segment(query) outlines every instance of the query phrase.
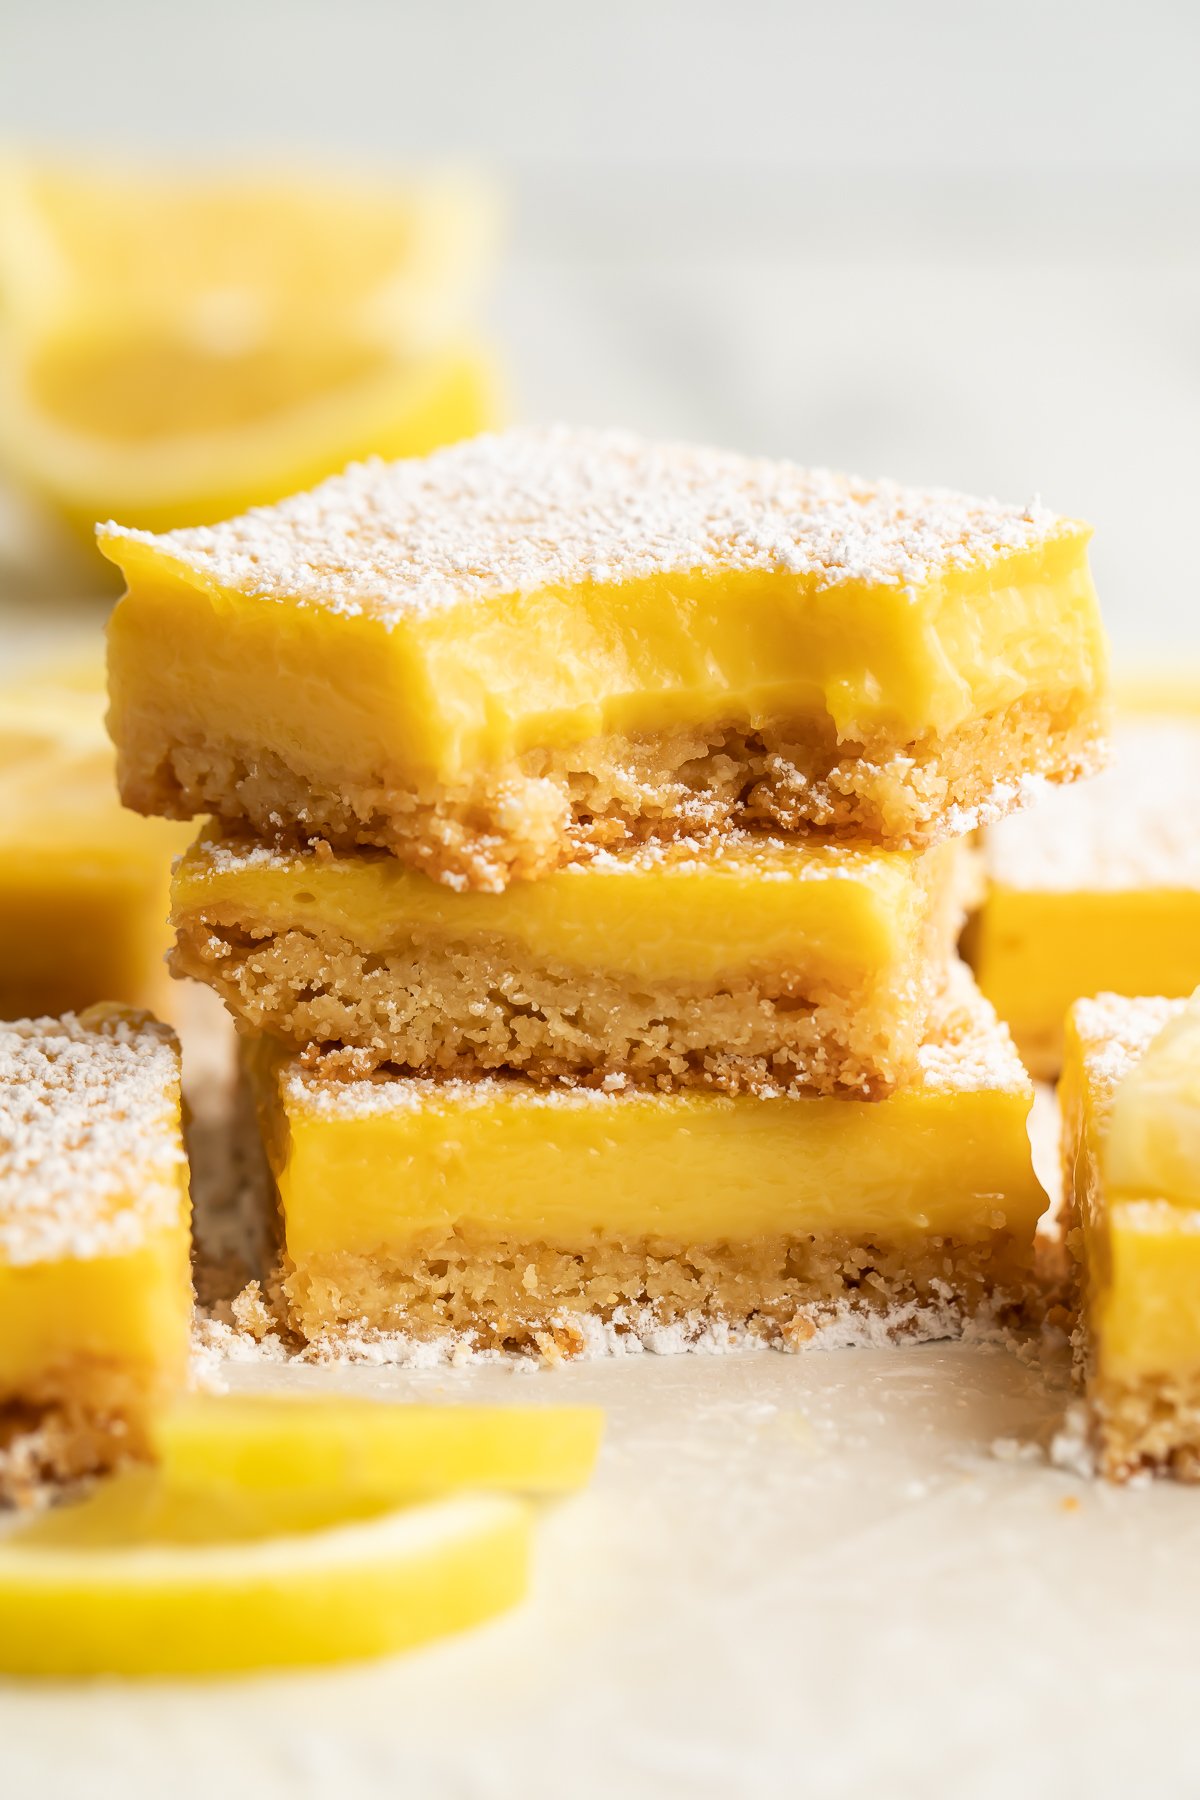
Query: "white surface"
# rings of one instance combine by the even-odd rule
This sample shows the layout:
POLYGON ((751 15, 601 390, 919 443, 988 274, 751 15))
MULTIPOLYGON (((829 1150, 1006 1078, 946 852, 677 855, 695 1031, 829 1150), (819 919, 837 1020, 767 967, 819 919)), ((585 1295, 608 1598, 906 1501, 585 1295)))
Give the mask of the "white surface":
MULTIPOLYGON (((326 1673, 193 1684, 0 1685, 0 1791, 7 1796, 269 1800, 454 1796, 463 1800, 588 1800, 792 1794, 993 1797, 1127 1794, 1193 1794, 1200 1779, 1193 1654, 1200 1595, 1200 1495, 1165 1485, 1115 1492, 1038 1465, 996 1460, 990 1444, 1043 1430, 1059 1397, 1004 1350, 932 1345, 907 1350, 641 1359, 524 1376, 488 1369, 442 1374, 343 1372, 339 1381, 426 1397, 600 1401, 609 1411, 608 1438, 592 1490, 543 1514, 533 1598, 505 1621, 401 1660, 326 1673)), ((330 1385, 326 1371, 290 1371, 297 1385, 330 1385)))
MULTIPOLYGON (((1120 648, 1133 656, 1199 654, 1194 498, 1200 489, 1200 109, 1194 105, 1200 10, 1169 0, 962 7, 957 1, 609 0, 609 4, 218 0, 191 12, 138 0, 30 5, 0 0, 0 111, 6 135, 232 154, 245 147, 492 160, 513 187, 513 244, 492 312, 523 416, 625 425, 1021 499, 1032 492, 1095 521, 1097 581, 1120 648)), ((542 1520, 535 1596, 507 1621, 399 1662, 310 1676, 180 1685, 0 1686, 0 1793, 5 1799, 363 1800, 812 1795, 892 1797, 1195 1794, 1200 1784, 1192 1656, 1200 1607, 1200 1494, 1165 1486, 1119 1493, 988 1454, 992 1440, 1042 1431, 1062 1396, 1003 1352, 932 1345, 912 1350, 633 1361, 519 1378, 495 1371, 390 1378, 399 1392, 600 1400, 610 1411, 609 1436, 595 1488, 542 1520)), ((0 672, 103 609, 48 599, 64 585, 9 533, 0 548, 0 672)))

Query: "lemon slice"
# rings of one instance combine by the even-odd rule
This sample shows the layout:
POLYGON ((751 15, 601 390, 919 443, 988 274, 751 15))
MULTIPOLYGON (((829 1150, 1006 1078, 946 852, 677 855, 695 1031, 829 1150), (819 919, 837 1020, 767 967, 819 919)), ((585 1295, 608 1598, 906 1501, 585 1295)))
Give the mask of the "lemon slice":
POLYGON ((241 167, 236 172, 168 170, 142 162, 8 157, 0 165, 0 321, 27 336, 70 316, 110 322, 172 321, 182 337, 220 352, 283 336, 298 324, 342 318, 371 334, 414 349, 443 341, 461 328, 494 255, 499 208, 488 182, 452 171, 415 180, 241 167))
POLYGON ((603 1429, 603 1411, 589 1407, 422 1405, 345 1397, 188 1396, 169 1407, 154 1426, 154 1441, 165 1483, 178 1490, 219 1488, 263 1495, 341 1494, 350 1503, 410 1499, 467 1487, 539 1495, 561 1494, 581 1487, 592 1474, 603 1429))
POLYGON ((499 1495, 469 1496, 344 1520, 261 1500, 256 1508, 246 1499, 232 1514, 206 1496, 203 1505, 166 1494, 152 1477, 140 1472, 115 1478, 87 1501, 60 1509, 0 1540, 0 1671, 42 1675, 209 1673, 325 1663, 393 1653, 492 1617, 518 1601, 527 1586, 530 1517, 521 1502, 499 1495))
POLYGON ((15 473, 81 530, 111 516, 153 529, 209 521, 304 488, 358 456, 419 454, 496 422, 495 380, 489 357, 464 333, 493 250, 496 207, 487 187, 456 177, 405 183, 242 172, 236 177, 10 160, 0 166, 0 444, 15 473))

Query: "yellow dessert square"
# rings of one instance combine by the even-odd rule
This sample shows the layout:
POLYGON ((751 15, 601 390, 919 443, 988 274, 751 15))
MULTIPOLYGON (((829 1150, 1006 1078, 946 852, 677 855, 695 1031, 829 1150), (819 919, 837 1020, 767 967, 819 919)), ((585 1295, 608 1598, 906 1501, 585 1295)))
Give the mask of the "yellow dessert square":
POLYGON ((885 1093, 913 1073, 928 1014, 946 975, 961 922, 970 854, 959 842, 916 851, 866 851, 729 834, 696 843, 627 847, 594 856, 501 892, 452 891, 382 851, 275 850, 247 836, 208 829, 180 861, 173 884, 174 969, 213 985, 246 1031, 265 1032, 294 1050, 342 1051, 345 1068, 358 1074, 384 1062, 426 1074, 518 1070, 536 1080, 625 1074, 662 1087, 885 1093))
POLYGON ((464 1081, 381 1075, 347 1082, 262 1048, 249 1055, 280 1212, 284 1291, 294 1326, 311 1340, 372 1327, 449 1349, 460 1344, 573 1353, 595 1342, 677 1348, 707 1333, 738 1333, 800 1345, 825 1325, 849 1334, 953 1331, 964 1312, 1019 1303, 1027 1285, 1034 1226, 1045 1198, 1033 1175, 1026 1126, 1032 1088, 1002 1027, 966 981, 921 1047, 919 1079, 878 1103, 836 1098, 657 1092, 612 1080, 601 1088, 535 1086, 511 1074, 464 1081))
POLYGON ((1101 1469, 1118 1480, 1146 1467, 1200 1480, 1200 1009, 1195 1001, 1105 995, 1078 1001, 1069 1014, 1060 1096, 1063 1110, 1066 1223, 1081 1275, 1087 1392, 1101 1469))
POLYGON ((340 845, 379 845, 453 885, 495 889, 566 862, 582 845, 748 824, 847 835, 896 848, 959 832, 1020 802, 1037 778, 1069 780, 1098 759, 1106 659, 1082 525, 1040 510, 856 479, 709 450, 557 428, 485 436, 419 460, 358 465, 307 494, 211 528, 154 535, 108 524, 98 538, 129 584, 110 625, 111 724, 127 803, 178 817, 204 811, 269 832, 290 827, 340 845))
POLYGON ((1138 710, 1124 705, 1113 735, 1113 764, 1093 781, 1045 795, 1036 806, 989 829, 985 849, 987 888, 983 909, 972 923, 967 947, 980 985, 1012 1030, 1019 1048, 1034 1074, 1053 1079, 1061 1064, 1065 1015, 1073 1000, 1103 992, 1184 996, 1200 982, 1200 712, 1138 710))
POLYGON ((184 1379, 191 1314, 188 1173, 182 1138, 179 1049, 169 1028, 132 1009, 101 1006, 80 1014, 0 1024, 0 1431, 9 1436, 37 1427, 46 1462, 62 1473, 75 1473, 145 1448, 148 1411, 184 1379))
POLYGON ((186 827, 140 817, 122 807, 116 788, 113 751, 104 729, 103 668, 96 662, 50 668, 0 688, 0 1017, 15 1018, 76 1010, 107 999, 157 1009, 169 1007, 170 989, 163 960, 171 936, 167 926, 171 859, 186 843, 186 827))

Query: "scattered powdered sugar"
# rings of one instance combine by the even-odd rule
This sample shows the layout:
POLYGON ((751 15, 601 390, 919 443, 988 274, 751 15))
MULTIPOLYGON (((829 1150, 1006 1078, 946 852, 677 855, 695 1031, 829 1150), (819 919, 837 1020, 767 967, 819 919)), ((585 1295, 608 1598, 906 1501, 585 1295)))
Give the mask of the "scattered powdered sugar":
POLYGON ((1080 1400, 1072 1403, 1066 1410, 1062 1424, 1051 1439, 1047 1458, 1052 1466, 1089 1481, 1095 1476, 1097 1467, 1091 1427, 1092 1423, 1090 1409, 1085 1401, 1080 1400))
POLYGON ((1022 1439, 1010 1437, 997 1437, 990 1445, 991 1456, 996 1460, 1016 1464, 1040 1464, 1045 1461, 1046 1453, 1042 1445, 1032 1439, 1022 1439))
POLYGON ((791 1352, 870 1348, 961 1338, 978 1343, 1011 1347, 1011 1330, 1001 1322, 1004 1296, 969 1318, 950 1288, 937 1285, 931 1298, 905 1300, 881 1311, 847 1300, 808 1309, 779 1329, 726 1321, 698 1311, 665 1323, 652 1306, 615 1308, 611 1316, 570 1312, 549 1323, 528 1348, 507 1350, 480 1346, 473 1332, 445 1333, 431 1340, 364 1327, 347 1327, 290 1351, 279 1337, 261 1338, 216 1321, 200 1321, 193 1339, 193 1375, 202 1386, 219 1387, 221 1361, 288 1361, 326 1366, 362 1364, 413 1369, 497 1365, 528 1372, 542 1365, 649 1355, 721 1355, 771 1350, 791 1352))
POLYGON ((917 586, 944 574, 1082 530, 1035 503, 1020 507, 934 489, 917 489, 687 445, 649 443, 627 433, 583 431, 557 426, 486 435, 418 459, 357 464, 311 491, 218 525, 156 535, 108 524, 99 534, 110 554, 119 559, 124 544, 150 545, 205 582, 270 601, 287 600, 391 623, 461 602, 579 584, 611 584, 673 573, 730 571, 784 572, 814 579, 822 588, 849 582, 917 586))
POLYGON ((0 1024, 0 1260, 15 1265, 119 1253, 136 1247, 149 1231, 176 1223, 181 1203, 179 1172, 185 1160, 179 1121, 180 1071, 177 1043, 171 1030, 143 1014, 99 1008, 94 1014, 0 1024))
POLYGON ((1200 889, 1200 719, 1138 719, 1120 723, 1113 736, 1113 762, 1092 781, 1048 790, 1030 810, 1013 813, 989 829, 986 858, 995 881, 1015 889, 1071 893, 1091 890, 1116 891, 1147 888, 1200 889))

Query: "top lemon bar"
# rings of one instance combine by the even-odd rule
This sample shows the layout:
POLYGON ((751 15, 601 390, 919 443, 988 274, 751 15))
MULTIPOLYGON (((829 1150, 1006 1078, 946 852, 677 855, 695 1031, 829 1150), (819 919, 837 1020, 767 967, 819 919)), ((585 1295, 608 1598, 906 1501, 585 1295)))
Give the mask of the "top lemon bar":
POLYGON ((1033 779, 1070 780, 1100 759, 1106 652, 1087 560, 1088 528, 1043 510, 895 486, 707 449, 557 427, 484 436, 419 459, 358 464, 308 493, 216 526, 157 534, 105 525, 98 539, 129 584, 109 627, 110 716, 126 803, 177 817, 206 811, 262 829, 385 847, 453 886, 497 890, 570 860, 581 847, 738 824, 914 846, 966 830, 1019 804, 1033 779))

